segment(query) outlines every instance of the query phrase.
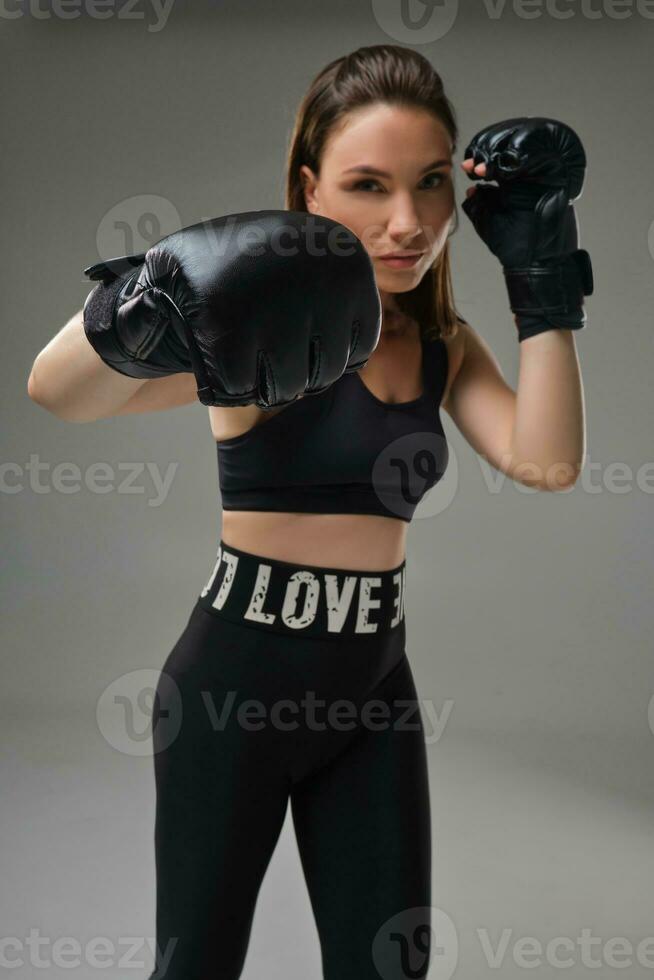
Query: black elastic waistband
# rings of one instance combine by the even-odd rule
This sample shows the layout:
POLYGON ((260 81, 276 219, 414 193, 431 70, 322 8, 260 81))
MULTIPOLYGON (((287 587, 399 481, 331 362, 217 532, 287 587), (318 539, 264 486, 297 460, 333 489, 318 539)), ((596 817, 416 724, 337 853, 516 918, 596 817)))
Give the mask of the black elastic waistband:
POLYGON ((297 564, 252 554, 226 545, 221 539, 214 569, 198 600, 200 605, 233 621, 280 633, 316 636, 366 636, 389 632, 404 625, 406 570, 405 560, 394 569, 382 571, 366 571, 297 564))

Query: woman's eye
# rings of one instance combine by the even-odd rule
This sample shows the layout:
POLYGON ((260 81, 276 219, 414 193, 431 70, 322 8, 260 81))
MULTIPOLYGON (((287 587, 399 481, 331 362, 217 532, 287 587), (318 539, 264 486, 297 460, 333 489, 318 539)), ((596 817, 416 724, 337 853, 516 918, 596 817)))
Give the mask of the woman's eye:
POLYGON ((428 180, 431 178, 437 178, 438 183, 431 186, 439 187, 445 178, 443 174, 438 172, 433 173, 426 176, 424 180, 428 180))
MULTIPOLYGON (((427 189, 435 189, 441 186, 445 178, 444 174, 437 172, 425 176, 424 181, 429 181, 435 177, 436 182, 427 187, 427 189)), ((355 191, 360 190, 364 191, 369 189, 369 185, 373 185, 380 187, 377 181, 370 178, 358 181, 353 187, 355 191)))
POLYGON ((371 179, 366 179, 357 182, 354 186, 353 190, 365 190, 365 185, 372 184, 377 184, 377 182, 371 179))

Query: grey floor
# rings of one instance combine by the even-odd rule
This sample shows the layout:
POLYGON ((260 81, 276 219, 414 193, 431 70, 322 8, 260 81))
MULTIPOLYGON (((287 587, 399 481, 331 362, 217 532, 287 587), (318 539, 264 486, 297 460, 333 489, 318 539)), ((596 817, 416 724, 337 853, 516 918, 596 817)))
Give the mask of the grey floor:
MULTIPOLYGON (((447 731, 429 750, 434 846, 434 902, 442 927, 430 976, 433 980, 525 977, 526 972, 538 977, 652 977, 654 964, 654 941, 642 942, 654 934, 654 789, 651 777, 651 741, 514 732, 453 734, 447 731), (558 936, 571 941, 570 952, 546 946, 558 936), (590 942, 591 967, 581 947, 584 934, 597 938, 590 942), (569 958, 567 967, 556 966, 556 958, 569 958)), ((3 898, 4 972, 15 979, 65 977, 146 978, 152 968, 151 942, 154 935, 154 787, 151 756, 131 757, 113 748, 104 739, 92 715, 3 718, 3 898), (64 937, 78 942, 78 967, 74 947, 64 937)), ((289 813, 260 894, 243 980, 320 980, 317 937, 301 872, 289 813)))

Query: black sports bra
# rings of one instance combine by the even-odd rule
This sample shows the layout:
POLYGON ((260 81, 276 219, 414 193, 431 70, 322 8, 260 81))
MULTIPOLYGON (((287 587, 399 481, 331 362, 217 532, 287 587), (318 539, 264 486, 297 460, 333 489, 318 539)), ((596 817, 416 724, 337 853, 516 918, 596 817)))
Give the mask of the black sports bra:
POLYGON ((415 400, 391 404, 375 397, 357 373, 345 374, 326 391, 302 397, 240 435, 217 441, 219 480, 223 510, 264 511, 382 515, 410 521, 420 500, 441 478, 448 463, 448 449, 441 421, 439 408, 447 381, 448 359, 445 341, 422 339, 423 393, 415 400))

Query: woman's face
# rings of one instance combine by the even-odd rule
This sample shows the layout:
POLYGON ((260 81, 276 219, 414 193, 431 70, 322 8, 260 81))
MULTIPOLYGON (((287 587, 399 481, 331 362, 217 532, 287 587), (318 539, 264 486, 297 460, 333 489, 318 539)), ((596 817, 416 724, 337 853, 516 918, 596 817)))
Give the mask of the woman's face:
POLYGON ((306 165, 301 168, 307 210, 344 224, 359 237, 373 260, 379 292, 400 293, 415 288, 444 247, 454 213, 454 190, 452 180, 452 142, 446 129, 436 117, 424 110, 383 104, 376 104, 349 114, 327 140, 318 177, 306 165), (404 258, 384 258, 407 252, 404 258))

